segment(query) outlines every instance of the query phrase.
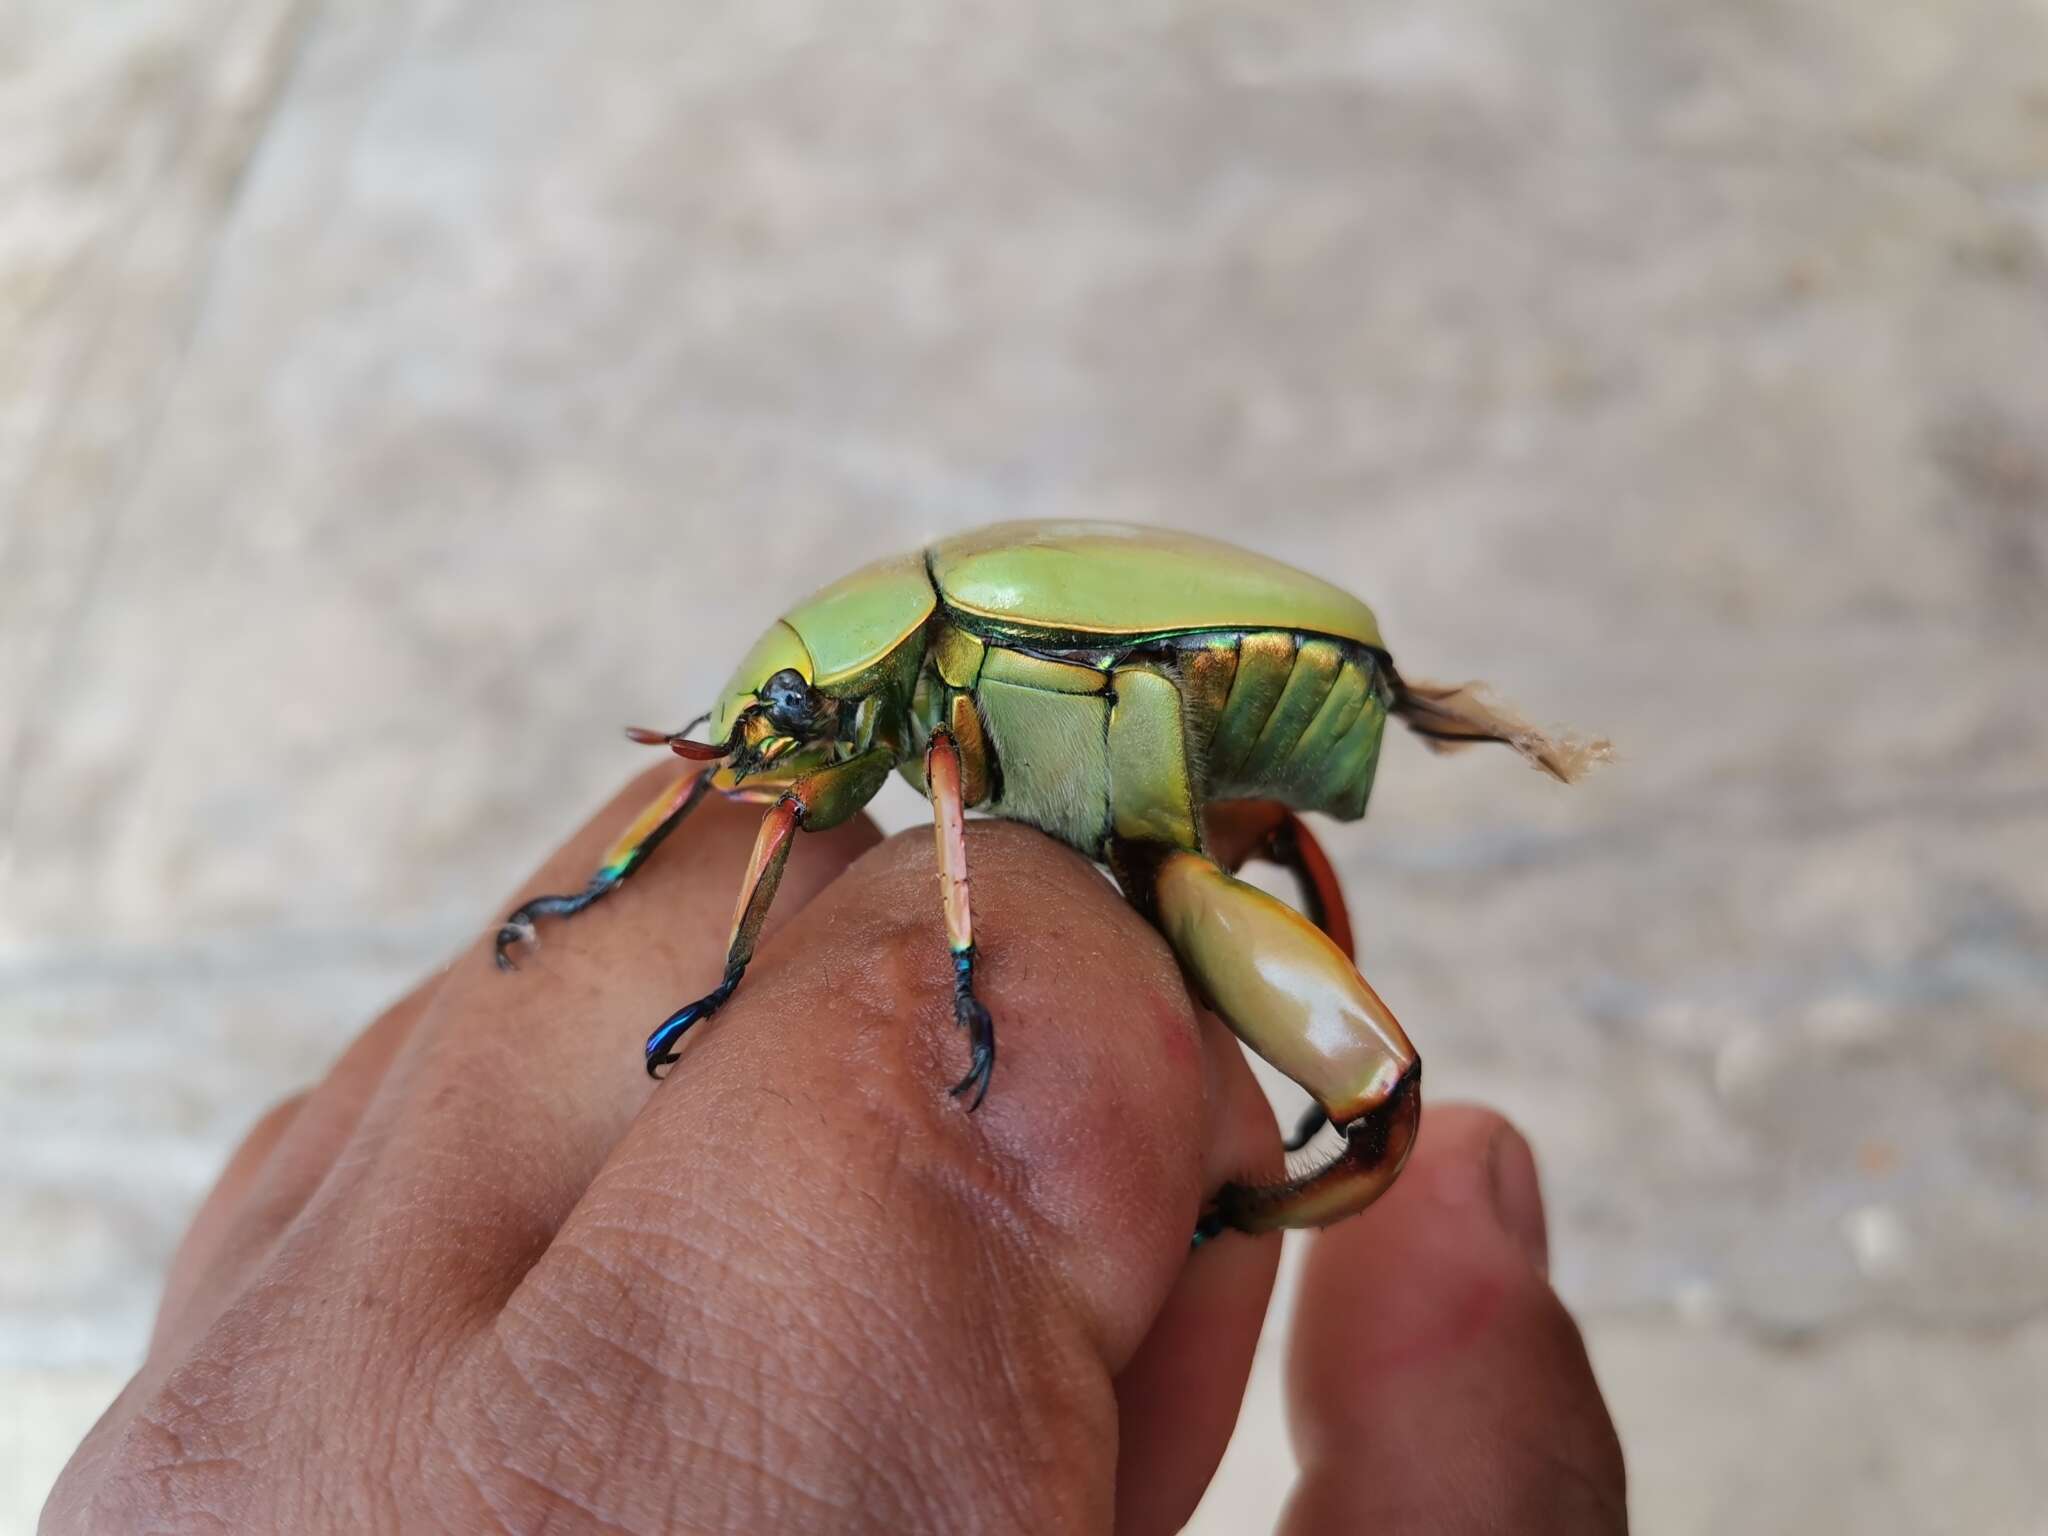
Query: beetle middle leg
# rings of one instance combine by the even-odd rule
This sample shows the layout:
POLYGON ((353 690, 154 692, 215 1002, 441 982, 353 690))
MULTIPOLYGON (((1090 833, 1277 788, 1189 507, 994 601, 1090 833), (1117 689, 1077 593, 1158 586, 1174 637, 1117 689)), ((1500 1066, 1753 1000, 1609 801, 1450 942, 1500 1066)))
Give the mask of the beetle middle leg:
POLYGON ((495 962, 502 971, 515 969, 508 949, 517 941, 533 938, 535 918, 575 915, 609 894, 625 881, 698 803, 711 785, 711 771, 702 768, 689 771, 671 783, 640 813, 608 851, 582 893, 544 896, 527 901, 510 914, 496 933, 494 944, 495 962))
POLYGON ((796 781, 777 798, 763 819, 742 885, 729 942, 725 972, 717 988, 670 1015, 648 1038, 645 1048, 647 1072, 654 1077, 677 1060, 676 1046, 691 1027, 716 1013, 732 995, 750 962, 788 859, 796 830, 823 831, 852 817, 873 797, 893 767, 893 755, 880 747, 815 771, 796 781))
POLYGON ((1391 1185, 1412 1147, 1419 1120, 1420 1061, 1397 1021, 1332 940, 1287 904, 1229 875, 1210 859, 1187 849, 1122 844, 1115 850, 1118 877, 1153 918, 1204 997, 1248 1046, 1310 1092, 1346 1139, 1337 1157, 1274 1186, 1225 1185, 1197 1232, 1198 1239, 1228 1227, 1246 1231, 1322 1225, 1361 1209, 1391 1185))
POLYGON ((970 1070, 951 1090, 954 1095, 974 1094, 968 1109, 977 1109, 984 1099, 997 1053, 992 1017, 973 993, 974 948, 965 839, 962 753, 952 733, 942 728, 932 732, 926 758, 925 775, 933 810, 942 900, 955 974, 954 1004, 956 1023, 968 1032, 972 1051, 970 1070))

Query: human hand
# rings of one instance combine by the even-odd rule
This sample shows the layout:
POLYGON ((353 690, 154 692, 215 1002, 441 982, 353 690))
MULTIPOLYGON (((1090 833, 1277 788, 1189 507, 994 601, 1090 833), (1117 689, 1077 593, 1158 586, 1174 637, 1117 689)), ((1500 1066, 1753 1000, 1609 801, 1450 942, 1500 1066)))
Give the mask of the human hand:
MULTIPOLYGON (((1085 862, 1034 831, 993 822, 971 826, 981 990, 998 1023, 1001 1055, 986 1105, 971 1117, 945 1091, 963 1068, 928 834, 883 841, 865 821, 799 840, 768 935, 742 989, 654 1092, 637 1049, 649 1024, 714 982, 754 816, 715 801, 606 904, 546 934, 514 978, 492 968, 488 935, 374 1023, 314 1089, 267 1114, 235 1155, 176 1254, 147 1362, 75 1454, 44 1512, 46 1532, 428 1530, 1170 1532, 1192 1512, 1230 1436, 1272 1282, 1279 1243, 1230 1234, 1190 1254, 1187 1240, 1205 1195, 1230 1174, 1278 1172, 1273 1120, 1230 1034, 1192 1006, 1165 945, 1085 862)), ((1623 1530, 1621 1455, 1573 1323, 1543 1279, 1543 1213, 1527 1145, 1488 1111, 1430 1107, 1409 1170, 1379 1206, 1313 1239, 1291 1340, 1292 1421, 1303 1467, 1281 1527, 1293 1533, 1623 1530)), ((655 785, 650 775, 594 820, 521 891, 572 887, 655 785)))

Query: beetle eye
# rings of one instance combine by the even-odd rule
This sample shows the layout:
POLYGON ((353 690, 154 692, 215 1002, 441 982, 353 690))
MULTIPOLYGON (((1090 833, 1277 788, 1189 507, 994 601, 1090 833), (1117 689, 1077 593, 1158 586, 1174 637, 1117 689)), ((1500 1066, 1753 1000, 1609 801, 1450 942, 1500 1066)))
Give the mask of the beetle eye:
POLYGON ((816 724, 824 709, 824 700, 792 669, 782 669, 771 676, 757 691, 770 719, 780 728, 794 735, 804 735, 816 724))

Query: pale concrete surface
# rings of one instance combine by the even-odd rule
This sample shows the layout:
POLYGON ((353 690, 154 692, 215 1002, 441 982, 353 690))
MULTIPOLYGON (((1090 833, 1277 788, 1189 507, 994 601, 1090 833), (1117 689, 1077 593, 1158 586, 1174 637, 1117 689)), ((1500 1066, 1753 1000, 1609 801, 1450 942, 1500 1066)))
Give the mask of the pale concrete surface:
MULTIPOLYGON (((1439 1093, 1490 1098, 1520 1118, 1545 1162, 1561 1286, 1585 1321, 1629 1450, 1643 1531, 2048 1531, 2048 739, 2039 678, 2048 632, 2048 11, 2027 0, 1597 0, 1570 9, 1463 0, 1121 6, 752 5, 43 0, 0 19, 0 1230, 0 1528, 25 1529, 58 1462, 137 1357, 168 1248, 237 1133, 332 1054, 367 1013, 486 918, 549 842, 638 760, 611 734, 621 720, 687 716, 777 605, 875 551, 996 516, 1081 513, 1233 532, 1368 595, 1411 671, 1492 677, 1538 714, 1611 732, 1623 764, 1571 794, 1484 755, 1442 762, 1395 741, 1367 825, 1334 834, 1375 979, 1425 1047, 1439 1093)), ((1287 1472, 1270 1361, 1201 1530, 1256 1530, 1287 1472)))

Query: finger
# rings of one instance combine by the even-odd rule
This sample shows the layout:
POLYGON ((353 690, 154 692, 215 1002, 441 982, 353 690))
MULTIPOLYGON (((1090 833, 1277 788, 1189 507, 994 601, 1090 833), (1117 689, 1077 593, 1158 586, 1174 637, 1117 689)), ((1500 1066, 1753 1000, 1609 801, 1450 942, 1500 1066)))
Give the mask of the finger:
POLYGON ((1303 1471, 1281 1529, 1290 1536, 1344 1532, 1595 1532, 1627 1529, 1621 1451, 1575 1324, 1547 1282, 1543 1210, 1535 1166, 1525 1141, 1498 1115, 1465 1106, 1426 1110, 1417 1148, 1400 1182, 1374 1209, 1315 1237, 1304 1269, 1289 1359, 1291 1422, 1303 1471))
POLYGON ((467 1394, 502 1457, 485 1495, 529 1501, 537 1481, 601 1520, 637 1528, 1077 1531, 1111 1523, 1117 1432, 1113 1377, 1129 1363, 1181 1270, 1202 1196, 1211 1066, 1181 979, 1161 939, 1077 856, 1027 828, 980 821, 969 826, 981 995, 995 1020, 999 1055, 985 1105, 972 1114, 946 1091, 965 1069, 930 836, 910 833, 869 854, 815 903, 801 926, 764 946, 745 987, 693 1042, 474 1356, 467 1394), (567 1422, 577 1445, 540 1463, 535 1437, 567 1422))
MULTIPOLYGON (((636 1045, 651 1023, 721 968, 725 927, 757 813, 713 799, 622 888, 569 927, 549 929, 547 949, 509 977, 494 969, 482 939, 445 971, 424 983, 359 1037, 286 1125, 262 1128, 271 1146, 240 1153, 208 1202, 177 1264, 160 1316, 159 1341, 183 1337, 209 1320, 237 1292, 299 1215, 361 1129, 373 1100, 383 1100, 375 1132, 351 1154, 353 1177, 422 1184, 431 1200, 476 1187, 478 1159, 491 1162, 485 1189, 522 1207, 514 1238, 531 1254, 535 1233, 550 1235, 649 1090, 636 1045), (540 1176, 514 1183, 522 1162, 540 1176), (429 1170, 438 1167, 449 1175, 438 1189, 429 1170)), ((610 801, 523 888, 530 891, 578 886, 621 828, 675 773, 665 766, 643 773, 610 801)), ((785 922, 880 833, 863 817, 830 834, 806 840, 792 861, 775 917, 785 922)), ((510 1286, 502 1255, 472 1241, 484 1212, 471 1209, 437 1237, 465 1248, 473 1267, 510 1286)))
MULTIPOLYGON (((1115 1383, 1120 1417, 1115 1528, 1119 1536, 1160 1536, 1182 1529, 1206 1490, 1234 1430, 1271 1291, 1281 1247, 1278 1233, 1260 1237, 1227 1234, 1192 1253, 1148 1334, 1115 1383)), ((1212 1191, 1227 1181, 1272 1179, 1283 1164, 1272 1110, 1236 1043, 1219 1019, 1202 1016, 1211 1071, 1210 1097, 1219 1107, 1206 1151, 1204 1187, 1212 1191)))
MULTIPOLYGON (((337 1213, 327 1236, 352 1273, 370 1271, 429 1287, 452 1316, 495 1308, 550 1240, 651 1091, 640 1048, 649 1029, 680 1002, 707 992, 721 974, 735 896, 762 811, 712 795, 627 883, 585 914, 544 928, 544 947, 507 975, 494 964, 492 922, 451 969, 365 1109, 338 1172, 321 1189, 337 1213)), ((863 817, 797 841, 769 927, 785 924, 880 834, 863 817)), ((576 889, 625 821, 661 788, 673 768, 647 773, 548 862, 527 890, 576 889)))

